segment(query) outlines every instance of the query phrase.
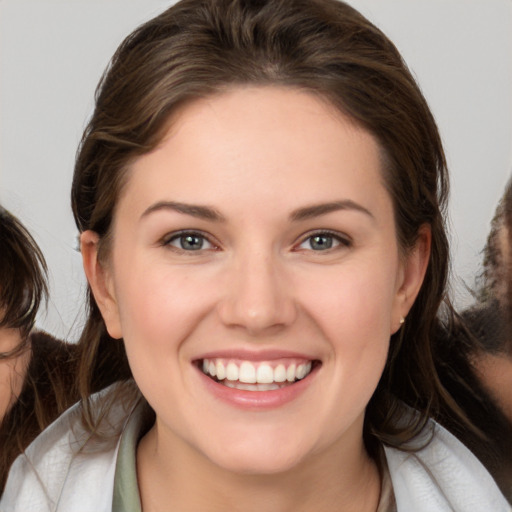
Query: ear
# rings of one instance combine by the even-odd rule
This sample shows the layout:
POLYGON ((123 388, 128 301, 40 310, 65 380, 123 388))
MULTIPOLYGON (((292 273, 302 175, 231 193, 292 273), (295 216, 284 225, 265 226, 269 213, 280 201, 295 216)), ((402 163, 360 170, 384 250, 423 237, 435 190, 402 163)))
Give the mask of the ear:
POLYGON ((89 230, 83 232, 80 237, 80 245, 84 270, 96 302, 99 308, 105 323, 108 332, 111 337, 118 339, 122 337, 122 332, 118 307, 110 269, 98 259, 99 238, 98 234, 89 230))
POLYGON ((400 327, 405 320, 421 288, 426 272, 430 258, 431 242, 431 229, 429 225, 423 225, 420 228, 415 245, 402 257, 401 268, 398 278, 397 287, 392 316, 392 327, 391 334, 395 333, 400 327))

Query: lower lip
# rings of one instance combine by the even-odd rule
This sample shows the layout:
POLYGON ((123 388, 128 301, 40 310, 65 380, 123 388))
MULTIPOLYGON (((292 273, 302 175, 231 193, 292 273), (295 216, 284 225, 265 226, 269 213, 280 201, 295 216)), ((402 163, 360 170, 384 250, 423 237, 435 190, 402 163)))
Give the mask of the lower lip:
POLYGON ((199 369, 197 370, 201 379, 207 390, 217 398, 233 406, 246 409, 259 410, 271 409, 280 407, 298 398, 312 383, 319 368, 315 367, 305 378, 292 384, 276 390, 262 391, 254 391, 242 390, 225 386, 207 376, 199 369))

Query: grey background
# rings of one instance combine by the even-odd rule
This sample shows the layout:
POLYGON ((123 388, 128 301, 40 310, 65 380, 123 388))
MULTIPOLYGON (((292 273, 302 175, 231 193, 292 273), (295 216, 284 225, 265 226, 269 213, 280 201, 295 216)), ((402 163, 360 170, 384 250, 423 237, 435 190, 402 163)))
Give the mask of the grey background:
MULTIPOLYGON (((0 201, 30 229, 46 256, 50 269, 51 300, 47 311, 39 315, 38 325, 56 335, 75 340, 82 326, 85 288, 80 256, 76 251, 77 237, 69 204, 69 195, 75 150, 92 107, 95 86, 117 45, 137 25, 163 10, 171 2, 158 0, 0 0, 0 201)), ((512 0, 352 0, 352 4, 386 32, 399 48, 418 80, 437 119, 445 145, 452 176, 451 223, 454 268, 453 293, 459 306, 467 305, 471 300, 465 286, 473 286, 480 261, 480 255, 497 201, 512 170, 512 0)))

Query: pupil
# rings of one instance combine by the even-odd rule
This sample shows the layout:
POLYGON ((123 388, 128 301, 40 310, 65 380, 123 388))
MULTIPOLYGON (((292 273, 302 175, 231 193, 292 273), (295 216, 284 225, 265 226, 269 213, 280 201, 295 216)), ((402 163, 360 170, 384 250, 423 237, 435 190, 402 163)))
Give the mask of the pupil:
POLYGON ((188 250, 199 250, 203 247, 203 242, 202 238, 194 235, 187 235, 181 237, 181 245, 183 249, 188 250))
POLYGON ((313 237, 312 236, 311 245, 312 249, 319 250, 324 250, 329 249, 332 247, 333 243, 332 237, 324 235, 317 235, 313 237))

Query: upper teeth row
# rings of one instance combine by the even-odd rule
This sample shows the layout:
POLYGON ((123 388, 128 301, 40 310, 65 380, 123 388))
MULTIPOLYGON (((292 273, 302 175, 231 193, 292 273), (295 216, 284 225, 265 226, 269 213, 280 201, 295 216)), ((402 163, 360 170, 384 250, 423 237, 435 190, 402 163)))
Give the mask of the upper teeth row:
POLYGON ((298 364, 293 363, 287 366, 283 364, 279 364, 274 368, 268 363, 260 363, 256 366, 247 360, 240 363, 232 361, 214 360, 203 359, 202 369, 204 373, 220 380, 238 381, 245 383, 259 383, 263 384, 270 383, 293 382, 298 379, 302 379, 310 373, 312 365, 311 361, 306 363, 298 364))

